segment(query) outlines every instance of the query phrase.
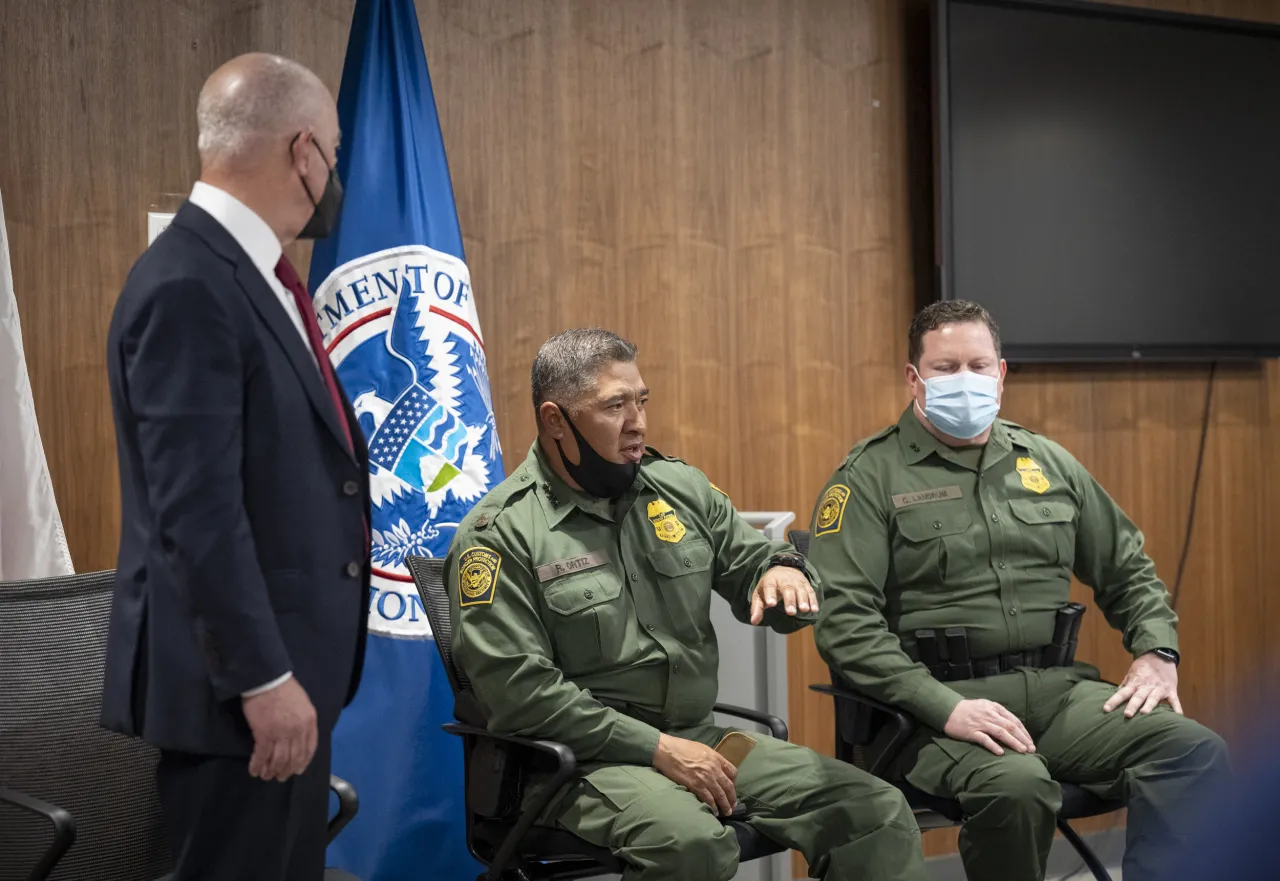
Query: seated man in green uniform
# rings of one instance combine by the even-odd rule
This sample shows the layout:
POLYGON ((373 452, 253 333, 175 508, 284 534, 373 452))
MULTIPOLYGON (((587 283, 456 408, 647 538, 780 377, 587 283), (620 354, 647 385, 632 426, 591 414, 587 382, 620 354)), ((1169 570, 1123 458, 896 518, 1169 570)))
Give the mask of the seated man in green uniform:
POLYGON ((761 734, 737 767, 713 749, 727 732, 713 720, 718 668, 717 642, 709 613, 713 590, 729 602, 738 620, 788 633, 810 624, 818 611, 818 583, 802 558, 750 527, 699 470, 644 446, 647 396, 631 344, 606 330, 580 329, 559 334, 542 345, 533 364, 532 389, 539 434, 524 462, 476 506, 460 526, 446 561, 457 662, 471 681, 491 730, 564 742, 577 756, 581 776, 557 799, 548 821, 619 855, 628 881, 731 879, 740 860, 736 835, 720 822, 741 801, 761 834, 804 853, 816 878, 837 879, 925 879, 918 828, 900 792, 855 768, 761 734))
POLYGON ((1061 446, 1016 424, 997 419, 1006 368, 995 323, 978 304, 955 301, 931 304, 911 323, 906 381, 913 400, 896 424, 856 445, 831 478, 814 511, 810 560, 820 571, 826 596, 815 637, 822 657, 861 692, 911 713, 923 727, 895 773, 922 791, 959 801, 967 818, 960 833, 961 853, 969 881, 1038 881, 1044 877, 1064 780, 1129 803, 1124 881, 1165 879, 1160 863, 1190 832, 1187 808, 1227 773, 1226 749, 1219 736, 1183 716, 1177 693, 1177 619, 1136 527, 1085 469, 1061 446), (1069 660, 1055 636, 1073 572, 1092 589, 1097 603, 1135 659, 1119 689, 1100 681, 1096 668, 1069 660))

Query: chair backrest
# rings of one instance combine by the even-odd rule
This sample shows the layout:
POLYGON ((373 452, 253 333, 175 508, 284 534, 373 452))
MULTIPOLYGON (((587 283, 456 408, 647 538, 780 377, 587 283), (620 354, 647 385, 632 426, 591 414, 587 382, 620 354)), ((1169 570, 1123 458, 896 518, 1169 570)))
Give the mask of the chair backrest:
POLYGON ((469 681, 457 668, 453 660, 452 643, 452 631, 448 595, 444 580, 444 559, 410 556, 406 562, 425 609, 434 640, 444 665, 446 673, 455 697, 464 690, 471 690, 469 681))
POLYGON ((793 529, 788 532, 788 539, 800 554, 807 556, 809 551, 811 538, 811 533, 804 530, 797 530, 793 529))
MULTIPOLYGON (((0 783, 69 811, 76 822, 77 840, 56 867, 51 879, 107 881, 150 881, 172 869, 155 782, 158 752, 141 741, 109 732, 99 726, 105 645, 115 573, 109 571, 0 585, 0 783)), ((0 804, 0 881, 25 878, 51 839, 51 830, 45 820, 0 804)))

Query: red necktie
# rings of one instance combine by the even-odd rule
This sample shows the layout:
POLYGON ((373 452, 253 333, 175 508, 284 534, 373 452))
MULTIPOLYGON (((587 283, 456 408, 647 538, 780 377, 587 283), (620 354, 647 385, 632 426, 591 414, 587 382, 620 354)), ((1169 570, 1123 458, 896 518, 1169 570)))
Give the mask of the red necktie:
MULTIPOLYGON (((323 341, 313 309, 312 300, 289 261, 283 254, 275 267, 275 274, 280 281, 293 295, 310 343, 331 398, 350 451, 354 451, 352 436, 334 371, 323 341)), ((367 515, 364 519, 367 555, 371 546, 371 536, 367 515)))
POLYGON ((306 333, 348 444, 348 450, 354 450, 351 433, 333 367, 324 346, 322 336, 313 310, 312 299, 301 282, 296 272, 283 254, 275 267, 275 275, 279 280, 293 295, 305 329, 306 333))

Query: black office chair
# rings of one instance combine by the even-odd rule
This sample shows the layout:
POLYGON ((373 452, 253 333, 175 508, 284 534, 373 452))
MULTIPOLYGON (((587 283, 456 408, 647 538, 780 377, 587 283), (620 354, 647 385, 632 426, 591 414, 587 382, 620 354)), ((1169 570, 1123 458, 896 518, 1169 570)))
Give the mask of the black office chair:
MULTIPOLYGON (((884 777, 904 748, 914 736, 919 724, 914 718, 898 709, 878 702, 857 691, 833 669, 829 669, 832 684, 810 684, 809 689, 832 697, 835 705, 835 757, 861 768, 878 777, 884 777)), ((1112 881, 1101 860, 1067 821, 1110 813, 1125 806, 1121 801, 1101 799, 1076 785, 1059 781, 1063 800, 1057 821, 1058 828, 1097 881, 1112 881)), ((938 797, 919 790, 903 780, 890 780, 906 795, 922 831, 959 825, 965 818, 958 801, 938 797)), ((808 531, 791 530, 787 536, 798 552, 807 556, 811 537, 808 531)))
MULTIPOLYGON (((464 749, 468 847, 473 856, 488 868, 476 881, 564 881, 622 872, 623 866, 608 849, 597 847, 561 829, 535 824, 552 797, 576 774, 576 759, 569 747, 556 742, 501 735, 490 732, 465 675, 454 664, 451 644, 452 632, 442 559, 410 557, 407 561, 426 613, 455 698, 455 717, 460 721, 442 726, 450 733, 462 737, 464 749), (524 785, 535 776, 544 787, 522 807, 524 785)), ((761 835, 745 822, 747 815, 739 813, 723 820, 736 833, 742 862, 778 853, 786 849, 761 835)), ((730 705, 715 704, 714 711, 762 725, 777 739, 787 740, 787 725, 776 716, 730 705)))
MULTIPOLYGON (((0 831, 0 881, 63 879, 70 881, 149 881, 173 869, 154 781, 158 752, 138 739, 121 736, 98 727, 108 618, 115 572, 106 572, 0 584, 0 831)), ((335 776, 330 782, 339 799, 339 811, 330 824, 330 840, 352 819, 358 806, 355 789, 335 776)), ((327 881, 353 877, 333 870, 327 881)))

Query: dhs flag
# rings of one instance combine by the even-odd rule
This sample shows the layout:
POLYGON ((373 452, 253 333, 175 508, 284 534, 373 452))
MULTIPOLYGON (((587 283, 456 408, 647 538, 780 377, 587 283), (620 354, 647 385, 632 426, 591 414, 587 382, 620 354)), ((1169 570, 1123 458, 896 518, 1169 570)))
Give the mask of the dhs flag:
POLYGON ((315 311, 339 379, 352 402, 369 444, 372 497, 372 582, 367 653, 361 686, 353 703, 343 713, 333 735, 333 772, 355 784, 361 801, 357 817, 329 849, 328 861, 369 881, 422 881, 474 877, 481 869, 466 851, 461 744, 439 727, 452 718, 452 694, 405 561, 411 555, 443 557, 463 516, 503 475, 483 346, 434 99, 413 0, 357 0, 338 102, 343 141, 337 168, 347 194, 334 236, 316 243, 310 273, 315 311))

